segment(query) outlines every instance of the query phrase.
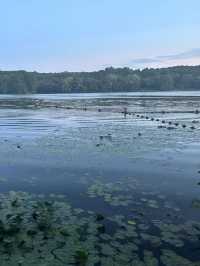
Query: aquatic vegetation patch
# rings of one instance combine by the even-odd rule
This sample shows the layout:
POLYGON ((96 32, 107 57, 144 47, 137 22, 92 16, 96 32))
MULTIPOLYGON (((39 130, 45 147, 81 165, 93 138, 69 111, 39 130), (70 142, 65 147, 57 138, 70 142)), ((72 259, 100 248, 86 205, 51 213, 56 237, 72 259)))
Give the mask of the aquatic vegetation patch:
POLYGON ((117 181, 108 183, 101 180, 101 178, 96 178, 95 181, 89 181, 87 189, 87 194, 89 198, 99 198, 112 207, 121 207, 130 211, 139 217, 157 215, 154 217, 159 217, 162 209, 162 216, 180 218, 181 216, 180 212, 181 210, 177 204, 166 199, 166 196, 159 193, 159 191, 144 191, 144 187, 140 184, 138 180, 132 177, 124 177, 126 178, 117 179, 117 181))
POLYGON ((127 206, 130 204, 132 204, 132 195, 124 194, 120 194, 118 193, 127 191, 128 188, 124 191, 123 187, 120 182, 115 183, 117 184, 111 183, 103 183, 99 181, 96 181, 95 183, 90 186, 89 187, 87 193, 90 198, 102 197, 103 198, 105 202, 112 206, 127 206))
POLYGON ((161 262, 166 266, 173 266, 171 265, 176 266, 199 266, 199 262, 197 263, 192 262, 181 256, 177 255, 174 251, 170 250, 163 250, 162 253, 161 258, 161 262))
POLYGON ((0 176, 0 183, 4 183, 8 182, 8 179, 6 177, 0 176))
POLYGON ((200 199, 194 199, 192 202, 192 207, 195 208, 200 208, 200 199))
MULTIPOLYGON (((79 208, 74 208, 67 202, 65 198, 53 194, 47 197, 43 194, 37 195, 20 192, 11 192, 8 194, 0 194, 0 265, 5 266, 31 266, 35 265, 58 266, 74 265, 87 266, 101 266, 108 265, 119 266, 123 265, 130 266, 136 265, 147 266, 159 266, 161 259, 163 265, 177 265, 198 266, 187 258, 183 258, 175 249, 180 249, 185 246, 185 241, 195 244, 199 242, 200 236, 200 223, 196 222, 189 222, 181 224, 167 223, 160 221, 152 223, 143 219, 139 219, 125 215, 115 215, 107 217, 103 214, 79 208), (155 252, 157 250, 161 255, 161 257, 155 252), (113 230, 108 230, 110 225, 113 230), (173 264, 173 259, 176 264, 173 264)), ((101 193, 98 186, 97 192, 101 193)), ((115 186, 114 191, 119 190, 115 186)))
POLYGON ((67 202, 60 202, 43 200, 39 200, 25 193, 20 193, 10 192, 9 195, 1 195, 0 200, 1 205, 0 212, 0 255, 1 265, 76 265, 94 265, 98 259, 97 252, 95 246, 97 242, 98 224, 95 217, 85 217, 80 215, 80 210, 73 210, 67 202))

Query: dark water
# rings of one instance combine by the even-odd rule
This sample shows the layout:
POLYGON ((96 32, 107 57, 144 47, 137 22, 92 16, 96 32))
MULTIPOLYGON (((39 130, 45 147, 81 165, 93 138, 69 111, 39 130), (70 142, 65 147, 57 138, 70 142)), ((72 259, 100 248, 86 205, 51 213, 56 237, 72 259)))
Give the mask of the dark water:
MULTIPOLYGON (((195 110, 200 110, 200 93, 194 92, 179 92, 175 93, 158 93, 96 94, 50 95, 12 96, 0 96, 0 192, 5 193, 9 191, 23 191, 38 195, 42 198, 57 195, 65 197, 73 207, 102 214, 105 218, 120 215, 131 225, 136 223, 138 226, 145 225, 152 229, 146 231, 146 237, 139 231, 142 249, 152 250, 160 265, 194 265, 200 265, 200 209, 198 208, 200 196, 200 139, 200 114, 195 110), (164 262, 159 259, 158 247, 154 247, 148 236, 152 233, 163 241, 159 248, 172 250, 182 258, 178 262, 164 262), (154 225, 159 222, 162 226, 166 224, 179 227, 186 225, 175 239, 159 235, 154 225), (188 230, 187 224, 194 222, 196 230, 195 234, 188 230), (125 118, 122 112, 125 106, 130 113, 125 118), (183 258, 187 259, 192 264, 184 264, 183 258), (178 241, 184 242, 180 247, 178 241)), ((156 265, 150 261, 140 265, 156 265)), ((108 235, 112 231, 108 224, 108 235)), ((174 232, 169 229, 168 234, 174 232)))

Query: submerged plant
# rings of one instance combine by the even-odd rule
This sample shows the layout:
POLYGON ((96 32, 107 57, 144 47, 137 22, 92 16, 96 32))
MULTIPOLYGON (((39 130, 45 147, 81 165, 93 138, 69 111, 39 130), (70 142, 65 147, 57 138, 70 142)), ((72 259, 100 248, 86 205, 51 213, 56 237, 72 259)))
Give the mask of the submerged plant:
POLYGON ((88 260, 88 253, 84 250, 78 250, 77 252, 76 250, 75 257, 75 264, 78 266, 85 266, 88 260))

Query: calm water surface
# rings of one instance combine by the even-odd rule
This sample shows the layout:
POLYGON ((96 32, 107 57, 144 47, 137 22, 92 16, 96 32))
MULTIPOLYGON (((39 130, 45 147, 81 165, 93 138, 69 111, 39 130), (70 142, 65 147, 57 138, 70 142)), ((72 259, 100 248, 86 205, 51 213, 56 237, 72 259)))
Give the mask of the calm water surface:
MULTIPOLYGON (((200 109, 200 92, 165 92, 161 93, 129 93, 85 94, 27 95, 0 95, 0 192, 21 191, 37 194, 41 196, 64 195, 73 207, 80 208, 100 213, 105 217, 123 215, 128 220, 135 221, 139 224, 153 225, 156 221, 178 225, 193 222, 198 223, 200 218, 200 209, 193 208, 194 202, 198 203, 200 198, 200 158, 200 114, 196 110, 200 109), (125 106, 131 114, 125 117, 122 113, 125 106)), ((172 242, 164 240, 164 247, 175 251, 180 255, 195 262, 200 260, 199 230, 193 251, 186 248, 189 243, 187 239, 184 246, 177 246, 172 242)), ((145 239, 142 247, 146 248, 145 239)))

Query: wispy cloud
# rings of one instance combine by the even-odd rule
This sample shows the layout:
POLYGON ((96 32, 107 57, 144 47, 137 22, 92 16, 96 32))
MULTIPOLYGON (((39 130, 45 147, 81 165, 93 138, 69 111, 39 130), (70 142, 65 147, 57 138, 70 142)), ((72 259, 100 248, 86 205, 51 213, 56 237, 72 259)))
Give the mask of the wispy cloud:
POLYGON ((180 53, 169 55, 161 55, 153 57, 148 58, 137 58, 133 60, 129 63, 130 65, 139 67, 142 66, 148 66, 161 65, 179 64, 181 64, 188 61, 189 64, 192 64, 192 62, 196 62, 198 58, 200 64, 200 48, 195 48, 197 49, 194 49, 180 53))
POLYGON ((141 58, 135 59, 130 62, 133 64, 143 64, 156 63, 161 61, 155 58, 157 57, 153 58, 141 58))

